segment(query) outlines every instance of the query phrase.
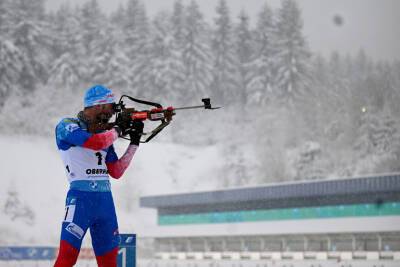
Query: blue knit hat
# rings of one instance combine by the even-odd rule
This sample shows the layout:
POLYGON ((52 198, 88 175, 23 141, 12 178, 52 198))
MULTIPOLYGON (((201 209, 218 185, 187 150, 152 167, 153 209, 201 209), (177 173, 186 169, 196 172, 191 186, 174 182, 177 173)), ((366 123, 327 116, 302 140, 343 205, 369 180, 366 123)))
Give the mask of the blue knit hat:
POLYGON ((111 90, 101 85, 95 85, 87 90, 85 94, 84 101, 84 107, 89 107, 97 105, 104 104, 114 103, 115 101, 114 95, 111 90))

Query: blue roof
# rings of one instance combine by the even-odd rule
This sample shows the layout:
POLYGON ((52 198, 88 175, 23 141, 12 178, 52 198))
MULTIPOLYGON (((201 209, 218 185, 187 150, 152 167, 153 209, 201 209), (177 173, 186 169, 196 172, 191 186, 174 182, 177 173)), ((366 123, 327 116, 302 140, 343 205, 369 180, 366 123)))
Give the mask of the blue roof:
POLYGON ((162 213, 181 213, 229 210, 246 209, 296 207, 322 205, 354 203, 369 203, 393 200, 400 200, 400 174, 390 174, 386 175, 329 180, 318 180, 267 185, 220 190, 203 192, 150 196, 141 197, 140 202, 141 207, 154 208, 158 209, 162 213))

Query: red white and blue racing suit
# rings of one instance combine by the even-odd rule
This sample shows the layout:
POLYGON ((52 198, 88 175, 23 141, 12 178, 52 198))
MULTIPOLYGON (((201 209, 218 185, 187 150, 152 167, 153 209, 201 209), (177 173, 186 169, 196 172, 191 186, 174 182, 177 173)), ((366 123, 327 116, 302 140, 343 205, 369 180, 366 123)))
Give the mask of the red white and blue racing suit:
POLYGON ((109 175, 117 179, 121 177, 131 161, 138 146, 130 144, 123 156, 119 160, 114 150, 113 143, 118 137, 118 132, 114 129, 95 134, 89 133, 85 122, 77 118, 65 118, 56 126, 56 142, 63 161, 70 186, 66 200, 66 212, 62 224, 60 248, 59 253, 55 266, 60 267, 73 266, 76 262, 80 250, 81 244, 87 230, 90 229, 93 247, 96 257, 99 266, 116 267, 116 262, 119 241, 118 226, 109 179, 109 175))

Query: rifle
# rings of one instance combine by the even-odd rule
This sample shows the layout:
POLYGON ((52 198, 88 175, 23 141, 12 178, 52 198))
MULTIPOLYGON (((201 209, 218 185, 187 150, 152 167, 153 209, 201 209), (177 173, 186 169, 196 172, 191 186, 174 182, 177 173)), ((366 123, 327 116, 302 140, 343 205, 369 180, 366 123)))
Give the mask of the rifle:
MULTIPOLYGON (((141 143, 146 143, 151 140, 167 126, 169 125, 176 111, 194 109, 198 109, 202 108, 210 110, 215 110, 222 107, 212 107, 210 98, 202 98, 203 105, 180 107, 176 108, 171 106, 164 108, 161 104, 153 102, 137 99, 127 95, 122 95, 118 103, 114 104, 114 110, 116 114, 116 119, 115 124, 120 126, 121 128, 126 129, 132 128, 135 121, 160 121, 159 125, 151 131, 142 133, 142 136, 147 136, 144 141, 141 141, 141 143), (137 111, 135 108, 127 107, 123 100, 125 98, 126 98, 133 102, 139 103, 145 105, 153 106, 153 109, 137 111)), ((130 140, 130 139, 126 137, 121 137, 125 139, 130 140)))

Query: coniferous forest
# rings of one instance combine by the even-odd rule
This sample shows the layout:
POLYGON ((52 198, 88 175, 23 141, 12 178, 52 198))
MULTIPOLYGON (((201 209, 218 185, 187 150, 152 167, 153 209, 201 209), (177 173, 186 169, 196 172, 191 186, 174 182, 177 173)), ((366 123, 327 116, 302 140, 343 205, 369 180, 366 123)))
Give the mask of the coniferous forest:
POLYGON ((129 0, 110 15, 101 9, 97 0, 89 0, 76 7, 64 4, 55 12, 46 11, 44 0, 0 0, 0 130, 3 135, 40 135, 52 137, 55 125, 62 116, 74 116, 81 109, 84 89, 96 84, 104 84, 117 93, 175 106, 199 104, 201 98, 210 96, 214 105, 222 105, 223 109, 211 113, 191 112, 176 117, 174 124, 158 140, 194 146, 217 145, 221 150, 221 186, 256 184, 274 181, 343 177, 400 171, 400 62, 396 60, 384 62, 373 60, 361 49, 356 56, 333 52, 329 58, 310 51, 303 30, 302 15, 296 0, 282 0, 280 8, 272 9, 266 2, 256 18, 250 18, 243 9, 239 14, 231 14, 227 0, 215 1, 215 13, 213 22, 206 21, 196 1, 184 4, 179 0, 168 10, 149 17, 141 0, 129 0))

